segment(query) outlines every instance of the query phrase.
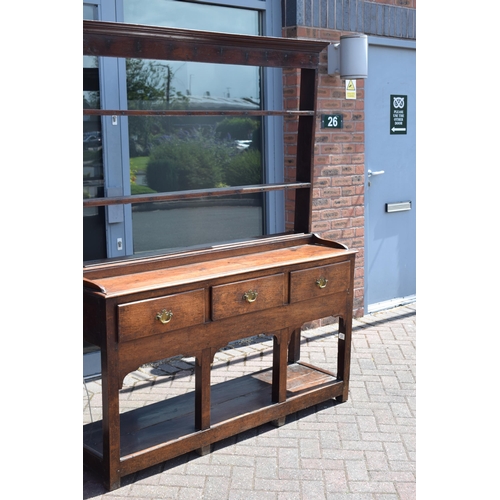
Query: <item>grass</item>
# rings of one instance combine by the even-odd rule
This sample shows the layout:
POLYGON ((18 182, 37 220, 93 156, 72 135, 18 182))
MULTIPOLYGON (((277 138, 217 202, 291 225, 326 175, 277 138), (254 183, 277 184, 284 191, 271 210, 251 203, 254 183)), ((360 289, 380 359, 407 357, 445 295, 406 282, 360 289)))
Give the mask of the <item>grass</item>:
POLYGON ((130 171, 131 175, 135 175, 138 171, 145 171, 147 167, 147 164, 149 160, 149 156, 145 156, 141 157, 138 157, 130 158, 130 171))
POLYGON ((143 157, 138 157, 130 158, 130 178, 131 194, 133 195, 137 194, 152 193, 157 192, 146 186, 137 185, 135 182, 135 178, 137 173, 146 171, 148 160, 149 162, 149 157, 145 156, 143 157))

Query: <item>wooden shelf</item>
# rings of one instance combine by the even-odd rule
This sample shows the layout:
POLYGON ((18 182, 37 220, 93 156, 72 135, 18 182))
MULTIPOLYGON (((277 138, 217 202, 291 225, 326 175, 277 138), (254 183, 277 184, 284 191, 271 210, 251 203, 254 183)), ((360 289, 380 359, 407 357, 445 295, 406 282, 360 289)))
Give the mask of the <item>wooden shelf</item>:
POLYGON ((319 53, 329 44, 321 41, 223 33, 121 23, 84 20, 83 25, 83 55, 191 61, 260 66, 316 69, 319 63, 319 53))
POLYGON ((119 488, 123 476, 194 450, 208 451, 211 444, 268 422, 282 425, 288 415, 332 398, 340 402, 348 400, 355 252, 338 243, 324 240, 311 233, 312 189, 319 56, 328 43, 306 40, 238 35, 84 20, 84 54, 97 56, 192 61, 288 68, 300 70, 298 111, 203 111, 199 110, 131 112, 123 110, 85 110, 86 115, 187 115, 191 114, 273 116, 298 117, 295 170, 296 182, 100 198, 84 201, 84 207, 133 203, 164 202, 294 189, 293 234, 275 235, 234 243, 144 257, 130 257, 85 265, 83 271, 84 339, 101 348, 103 420, 84 426, 84 460, 102 473, 104 485, 110 490, 119 488), (195 387, 193 392, 125 413, 119 412, 119 391, 125 376, 143 364, 181 354, 195 358, 195 387), (273 337, 272 368, 212 386, 210 382, 211 366, 216 352, 229 342, 265 332, 273 337), (329 316, 339 317, 337 351, 335 374, 300 362, 300 328, 306 323, 329 316))
POLYGON ((101 347, 103 372, 103 421, 84 426, 84 460, 103 472, 103 478, 108 489, 117 489, 123 476, 190 451, 207 448, 212 443, 271 421, 283 424, 286 415, 333 398, 341 402, 347 399, 350 358, 354 264, 355 252, 312 235, 293 235, 205 250, 89 266, 84 272, 84 339, 101 347), (125 376, 145 363, 181 354, 195 357, 195 388, 193 392, 142 408, 120 414, 118 393, 125 376), (210 382, 211 365, 216 352, 231 341, 266 332, 274 337, 272 368, 212 386, 210 382), (300 362, 300 328, 304 323, 331 315, 340 317, 337 360, 330 360, 334 373, 300 362), (173 311, 173 319, 163 324, 157 318, 162 309, 173 311), (249 302, 243 297, 249 289, 257 291, 258 300, 249 302))
POLYGON ((296 160, 296 182, 271 185, 247 186, 143 195, 96 198, 84 200, 83 207, 104 206, 192 199, 208 196, 217 197, 228 195, 240 195, 284 189, 296 189, 296 206, 294 220, 294 232, 310 233, 312 200, 312 163, 313 159, 317 84, 320 52, 328 46, 327 42, 311 40, 233 34, 121 23, 84 20, 83 25, 83 54, 92 56, 206 62, 217 64, 247 65, 282 68, 294 68, 300 71, 300 96, 297 110, 226 110, 113 110, 87 109, 82 112, 87 115, 115 115, 126 116, 167 115, 176 116, 215 115, 228 116, 274 116, 297 117, 299 121, 296 160))
MULTIPOLYGON (((120 414, 121 440, 121 460, 127 460, 161 445, 168 446, 183 439, 188 439, 199 433, 207 433, 208 429, 202 431, 195 429, 195 393, 192 392, 120 414)), ((227 421, 238 419, 246 420, 251 415, 254 421, 253 426, 267 423, 266 416, 259 416, 260 410, 283 405, 272 402, 272 368, 215 385, 211 387, 211 427, 216 428, 227 421)), ((341 394, 343 383, 336 379, 335 375, 297 363, 287 366, 287 404, 294 404, 294 398, 304 394, 328 388, 332 398, 341 394)), ((84 447, 97 457, 102 457, 102 420, 84 426, 84 447)), ((193 450, 200 447, 196 445, 193 450)))
POLYGON ((91 109, 83 109, 83 115, 104 116, 193 116, 283 116, 291 117, 310 116, 315 116, 315 110, 284 110, 280 111, 276 110, 200 110, 193 109, 179 110, 131 110, 91 109))
POLYGON ((84 207, 116 205, 134 203, 144 203, 161 202, 185 200, 196 199, 208 197, 218 197, 236 195, 246 195, 255 193, 268 192, 280 190, 284 190, 311 189, 311 183, 301 182, 291 183, 283 183, 243 186, 180 191, 126 196, 87 199, 82 202, 84 207))

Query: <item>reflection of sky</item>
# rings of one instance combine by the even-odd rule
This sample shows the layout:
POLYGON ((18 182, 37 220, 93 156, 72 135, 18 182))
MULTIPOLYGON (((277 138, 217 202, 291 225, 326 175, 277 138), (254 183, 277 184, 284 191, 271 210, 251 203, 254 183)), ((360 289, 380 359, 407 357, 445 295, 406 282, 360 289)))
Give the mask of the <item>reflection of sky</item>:
POLYGON ((244 34, 258 34, 258 11, 199 4, 175 0, 128 0, 124 0, 124 22, 151 25, 224 32, 244 34))
MULTIPOLYGON (((212 31, 246 34, 259 34, 258 27, 258 11, 192 3, 175 0, 124 0, 124 22, 130 23, 212 31)), ((174 74, 172 85, 176 91, 186 94, 188 89, 193 96, 201 96, 209 92, 212 97, 250 97, 257 100, 260 96, 259 87, 259 71, 257 67, 245 66, 219 65, 188 62, 168 62, 174 74)))
POLYGON ((174 74, 172 81, 172 86, 178 91, 185 94, 186 90, 190 90, 191 95, 196 96, 204 95, 208 91, 212 97, 250 97, 258 100, 259 96, 259 91, 258 68, 250 66, 237 66, 187 62, 168 62, 174 74))

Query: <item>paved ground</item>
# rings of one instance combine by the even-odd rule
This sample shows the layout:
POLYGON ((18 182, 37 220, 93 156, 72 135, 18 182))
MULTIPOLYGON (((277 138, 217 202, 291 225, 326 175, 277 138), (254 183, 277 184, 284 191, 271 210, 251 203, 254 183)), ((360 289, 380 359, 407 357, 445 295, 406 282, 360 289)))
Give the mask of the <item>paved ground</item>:
MULTIPOLYGON (((330 401, 287 417, 286 424, 278 428, 268 424, 217 443, 209 455, 187 454, 123 479, 121 489, 106 493, 95 474, 85 469, 83 475, 83 498, 113 500, 134 499, 209 500, 416 500, 415 443, 415 357, 416 303, 363 317, 354 321, 350 392, 348 402, 341 404, 330 401)), ((144 367, 126 377, 120 401, 122 411, 165 398, 165 394, 180 393, 192 389, 194 380, 192 359, 177 358, 166 363, 144 367)), ((231 346, 216 355, 212 376, 212 383, 270 366, 272 342, 263 336, 262 342, 231 346)), ((305 331, 300 359, 332 370, 330 363, 336 352, 336 325, 305 331)), ((100 418, 100 380, 87 383, 83 390, 84 422, 100 418)))

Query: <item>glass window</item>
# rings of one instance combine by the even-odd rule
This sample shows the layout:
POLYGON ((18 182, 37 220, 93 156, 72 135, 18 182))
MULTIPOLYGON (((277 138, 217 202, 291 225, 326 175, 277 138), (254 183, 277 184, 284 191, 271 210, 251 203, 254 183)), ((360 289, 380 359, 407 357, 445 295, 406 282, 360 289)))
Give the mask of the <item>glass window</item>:
MULTIPOLYGON (((103 197, 104 193, 104 181, 101 120, 99 116, 84 115, 83 120, 83 198, 103 197)), ((83 261, 106 258, 105 226, 105 215, 104 207, 88 207, 83 209, 83 261)), ((98 57, 83 56, 83 108, 100 108, 100 90, 98 57)), ((93 374, 100 368, 94 368, 97 364, 99 347, 84 341, 83 346, 83 353, 90 356, 84 362, 84 377, 93 374)), ((84 4, 84 19, 93 20, 97 19, 97 6, 84 4)))
MULTIPOLYGON (((84 115, 83 120, 83 199, 89 198, 102 197, 104 193, 103 151, 101 121, 100 116, 84 115)), ((105 212, 103 207, 83 208, 83 261, 106 258, 105 226, 105 212)), ((83 108, 100 108, 100 89, 98 57, 83 56, 83 108)), ((93 5, 84 5, 84 19, 97 20, 97 7, 93 5)))
MULTIPOLYGON (((190 116, 129 116, 130 189, 132 194, 179 191, 230 186, 261 184, 264 178, 263 141, 263 121, 261 117, 210 115, 190 116)), ((243 112, 262 108, 262 72, 260 67, 210 64, 191 62, 141 60, 128 59, 126 63, 127 83, 127 104, 129 110, 234 110, 243 112)), ((148 204, 135 204, 132 209, 134 253, 249 238, 262 235, 264 231, 264 197, 260 194, 148 204)), ((169 0, 150 0, 146 10, 141 0, 124 0, 124 22, 161 25, 172 27, 259 35, 259 12, 251 10, 169 0)))
POLYGON ((123 0, 124 14, 124 21, 127 22, 148 25, 165 26, 181 28, 253 35, 260 35, 260 19, 257 11, 253 10, 178 0, 123 0))

